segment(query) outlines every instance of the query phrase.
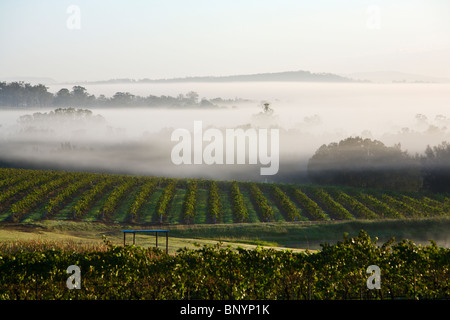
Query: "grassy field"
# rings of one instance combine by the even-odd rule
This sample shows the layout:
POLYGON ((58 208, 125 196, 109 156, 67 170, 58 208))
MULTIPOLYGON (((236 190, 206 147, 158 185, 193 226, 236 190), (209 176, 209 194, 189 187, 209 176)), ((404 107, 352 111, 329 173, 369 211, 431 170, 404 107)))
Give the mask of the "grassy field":
MULTIPOLYGON (((173 253, 182 248, 195 248, 199 245, 209 244, 214 245, 221 242, 226 246, 247 248, 251 249, 257 246, 295 250, 318 250, 323 242, 332 244, 342 240, 343 234, 347 233, 351 236, 357 235, 360 230, 364 230, 373 237, 378 237, 380 245, 394 236, 397 241, 405 239, 411 240, 418 244, 428 245, 430 240, 435 240, 438 246, 450 247, 450 238, 447 233, 450 228, 450 217, 401 220, 365 221, 349 221, 326 223, 252 223, 232 224, 174 225, 164 227, 169 230, 169 253, 173 253)), ((0 242, 21 241, 56 242, 89 246, 102 245, 104 237, 117 245, 123 245, 123 235, 121 230, 128 229, 143 229, 137 225, 115 224, 107 224, 99 222, 88 222, 57 220, 45 220, 29 223, 0 223, 0 242)), ((135 244, 145 247, 155 246, 155 235, 137 234, 135 244)), ((159 244, 160 248, 164 248, 165 240, 160 233, 159 244)), ((131 236, 127 236, 127 245, 132 243, 131 236)))

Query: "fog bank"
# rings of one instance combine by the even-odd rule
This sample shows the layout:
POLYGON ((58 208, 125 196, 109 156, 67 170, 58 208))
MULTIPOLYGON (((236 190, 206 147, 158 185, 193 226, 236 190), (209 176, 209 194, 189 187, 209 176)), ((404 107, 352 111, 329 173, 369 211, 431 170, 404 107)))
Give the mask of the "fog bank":
MULTIPOLYGON (((450 84, 404 84, 250 83, 174 83, 169 84, 131 84, 85 85, 88 92, 97 96, 101 94, 108 96, 118 92, 128 92, 138 95, 173 95, 193 91, 208 99, 219 97, 226 99, 240 98, 249 99, 250 103, 227 105, 214 109, 173 109, 148 107, 136 108, 106 108, 92 109, 91 116, 80 119, 69 119, 32 116, 37 113, 49 114, 55 107, 42 110, 14 109, 0 109, 0 161, 9 165, 57 169, 89 170, 137 174, 265 181, 305 181, 305 172, 307 161, 321 145, 339 141, 351 136, 359 136, 379 140, 389 146, 400 143, 402 148, 412 154, 423 152, 427 145, 436 145, 444 141, 450 141, 448 129, 450 122, 450 84), (280 169, 276 176, 263 176, 259 174, 260 165, 174 165, 170 157, 171 151, 176 143, 171 141, 171 134, 177 127, 193 131, 194 121, 202 121, 204 128, 215 127, 223 130, 233 128, 277 128, 280 133, 280 169), (262 102, 267 102, 273 110, 272 114, 263 114, 262 102)), ((63 87, 71 88, 71 86, 51 85, 49 91, 57 91, 63 87)))

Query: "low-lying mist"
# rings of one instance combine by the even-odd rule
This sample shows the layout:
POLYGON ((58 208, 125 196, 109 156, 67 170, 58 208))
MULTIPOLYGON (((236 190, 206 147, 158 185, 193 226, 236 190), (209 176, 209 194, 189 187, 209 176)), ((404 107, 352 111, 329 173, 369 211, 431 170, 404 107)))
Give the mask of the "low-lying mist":
MULTIPOLYGON (((306 167, 309 159, 320 146, 354 136, 379 140, 389 146, 400 143, 401 149, 411 154, 423 153, 428 145, 434 146, 444 141, 450 141, 449 134, 450 115, 447 111, 450 104, 450 86, 439 84, 326 84, 284 83, 234 83, 192 84, 174 84, 122 85, 85 86, 90 93, 110 95, 120 91, 136 94, 175 95, 180 92, 195 91, 203 98, 245 98, 251 102, 205 109, 199 108, 194 109, 145 107, 139 108, 96 108, 87 113, 56 115, 55 108, 39 109, 0 109, 0 161, 3 165, 36 168, 95 171, 163 176, 268 181, 307 182, 306 167), (171 160, 171 150, 177 143, 170 140, 174 129, 183 128, 192 132, 194 121, 202 121, 204 129, 214 127, 223 130, 233 128, 279 128, 280 167, 278 173, 272 176, 260 176, 260 165, 215 164, 211 165, 174 165, 171 160), (268 102, 273 113, 264 113, 263 102, 268 102)), ((51 90, 58 91, 62 86, 52 86, 51 90)))

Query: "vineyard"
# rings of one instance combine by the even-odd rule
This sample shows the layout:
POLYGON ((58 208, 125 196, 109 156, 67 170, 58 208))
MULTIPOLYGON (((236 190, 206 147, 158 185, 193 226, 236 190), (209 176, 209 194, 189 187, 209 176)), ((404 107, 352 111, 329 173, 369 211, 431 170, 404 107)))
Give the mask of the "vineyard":
POLYGON ((427 246, 417 246, 409 240, 394 244, 391 240, 380 245, 365 232, 360 232, 357 237, 348 237, 334 245, 324 244, 321 252, 293 252, 259 248, 252 250, 239 249, 235 251, 219 245, 203 247, 195 250, 181 249, 174 255, 168 255, 158 249, 129 246, 116 246, 106 243, 106 247, 100 247, 89 250, 51 245, 37 246, 33 243, 14 247, 0 243, 0 300, 35 300, 98 299, 193 300, 337 300, 446 299, 450 299, 450 249, 438 248, 434 242, 427 246), (82 271, 80 290, 70 290, 66 288, 67 267, 75 263, 82 271), (377 265, 382 271, 381 289, 372 291, 366 286, 368 275, 366 270, 369 265, 377 265))
MULTIPOLYGON (((410 239, 397 242, 392 238, 380 246, 362 229, 357 237, 344 236, 344 240, 332 245, 325 242, 318 251, 296 251, 257 247, 253 249, 233 248, 220 242, 194 249, 182 247, 173 254, 168 254, 156 248, 114 245, 105 237, 105 245, 92 248, 71 244, 66 248, 62 242, 1 242, 0 248, 0 300, 19 299, 145 299, 168 300, 191 299, 234 300, 238 299, 305 300, 339 299, 448 299, 450 295, 449 286, 449 249, 437 246, 436 241, 427 246, 415 245, 410 239), (372 264, 382 269, 382 290, 371 290, 366 287, 367 269, 372 264), (82 270, 81 290, 66 289, 67 267, 74 264, 82 270)), ((300 233, 300 228, 290 231, 289 227, 302 227, 301 223, 314 222, 314 227, 338 225, 318 222, 342 221, 347 224, 408 221, 445 220, 449 218, 450 198, 444 194, 410 193, 340 187, 151 177, 109 174, 15 169, 0 169, 0 222, 18 222, 12 225, 47 219, 46 223, 100 225, 94 221, 130 224, 170 224, 174 232, 195 238, 207 228, 219 228, 211 238, 232 237, 238 233, 244 234, 250 239, 253 232, 263 237, 261 228, 271 225, 270 234, 300 233), (281 230, 273 226, 284 225, 281 230)))
POLYGON ((45 219, 56 219, 80 221, 98 221, 122 223, 151 224, 187 224, 242 223, 306 221, 345 221, 359 219, 400 219, 445 216, 450 213, 450 197, 445 194, 433 194, 381 191, 379 190, 322 186, 190 179, 181 179, 95 173, 13 169, 0 169, 0 221, 24 222, 45 219))

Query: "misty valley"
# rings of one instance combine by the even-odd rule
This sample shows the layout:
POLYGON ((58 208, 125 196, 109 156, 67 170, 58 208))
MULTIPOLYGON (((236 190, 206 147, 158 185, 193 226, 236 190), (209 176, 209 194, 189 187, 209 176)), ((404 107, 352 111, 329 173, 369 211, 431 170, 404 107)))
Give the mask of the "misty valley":
MULTIPOLYGON (((41 263, 27 264, 34 271, 24 276, 24 269, 8 262, 33 253, 46 265, 55 265, 40 259, 67 255, 70 260, 76 250, 99 257, 99 270, 117 270, 118 263, 125 267, 110 285, 115 289, 99 293, 98 283, 81 285, 94 289, 80 291, 80 298, 217 299, 241 298, 270 299, 385 299, 448 299, 448 280, 450 189, 449 84, 375 83, 216 82, 212 83, 89 84, 47 87, 22 83, 0 83, 0 214, 1 264, 10 271, 1 274, 5 280, 0 282, 0 299, 16 298, 73 297, 67 289, 55 290, 52 272, 61 273, 68 265, 46 270, 41 263), (165 252, 159 250, 152 237, 141 235, 137 245, 126 245, 122 233, 122 229, 160 228, 171 231, 165 252), (134 275, 151 270, 135 288, 125 284, 131 255, 137 258, 134 275), (361 290, 368 265, 381 271, 381 286, 361 290), (272 285, 255 291, 246 289, 237 296, 227 294, 248 286, 249 278, 258 288, 264 283, 272 285), (39 289, 27 290, 37 270, 43 270, 39 289), (230 269, 242 276, 242 283, 229 279, 230 269), (146 289, 160 286, 165 281, 168 294, 146 289), (155 283, 149 286, 148 279, 154 279, 155 273, 150 264, 161 270, 155 283), (102 254, 113 257, 114 267, 106 266, 102 254), (297 291, 307 284, 309 294, 299 295, 297 291), (205 293, 204 276, 212 283, 205 293), (98 246, 99 234, 105 243, 98 246), (216 289, 223 280, 225 289, 216 289), (25 279, 17 287, 15 279, 25 279), (25 237, 23 242, 11 239, 25 237), (197 266, 192 261, 204 261, 197 266)), ((85 267, 81 267, 84 279, 90 279, 85 267)), ((110 279, 105 273, 91 277, 110 279)))
MULTIPOLYGON (((5 166, 15 166, 32 168, 92 171, 160 176, 303 183, 340 183, 364 186, 359 180, 368 178, 343 178, 345 172, 383 170, 390 178, 395 170, 406 170, 414 181, 404 182, 419 190, 423 185, 424 166, 431 173, 434 164, 441 167, 445 163, 446 141, 450 141, 448 127, 450 120, 446 113, 450 98, 448 84, 304 83, 248 83, 123 84, 72 86, 71 90, 54 85, 49 87, 46 98, 54 97, 52 104, 44 107, 5 106, 0 111, 1 163, 5 166), (261 175, 261 163, 256 163, 250 153, 259 149, 249 135, 237 143, 245 143, 245 156, 231 165, 225 163, 227 150, 226 145, 208 150, 215 159, 222 154, 223 161, 196 162, 192 165, 175 164, 171 156, 175 148, 182 146, 171 138, 179 130, 186 130, 194 137, 194 124, 200 120, 206 132, 222 132, 224 138, 226 130, 240 130, 247 133, 253 130, 278 130, 278 171, 271 175, 261 175), (158 97, 151 101, 174 96, 175 105, 144 105, 144 99, 135 106, 125 102, 136 97, 158 97), (328 155, 318 159, 319 148, 324 153, 324 146, 329 146, 328 155), (378 142, 386 148, 378 153, 371 151, 378 142), (342 173, 340 177, 325 179, 319 172, 334 177, 337 170, 342 173), (366 168, 358 166, 368 161, 374 164, 366 168), (433 158, 433 147, 442 159, 433 158), (332 143, 341 145, 334 154, 332 143), (104 105, 93 104, 92 101, 103 101, 104 105), (187 94, 179 93, 184 88, 187 94)), ((210 137, 210 147, 219 142, 210 137)), ((195 153, 194 142, 189 152, 195 153)), ((8 101, 2 92, 3 104, 8 101)))

